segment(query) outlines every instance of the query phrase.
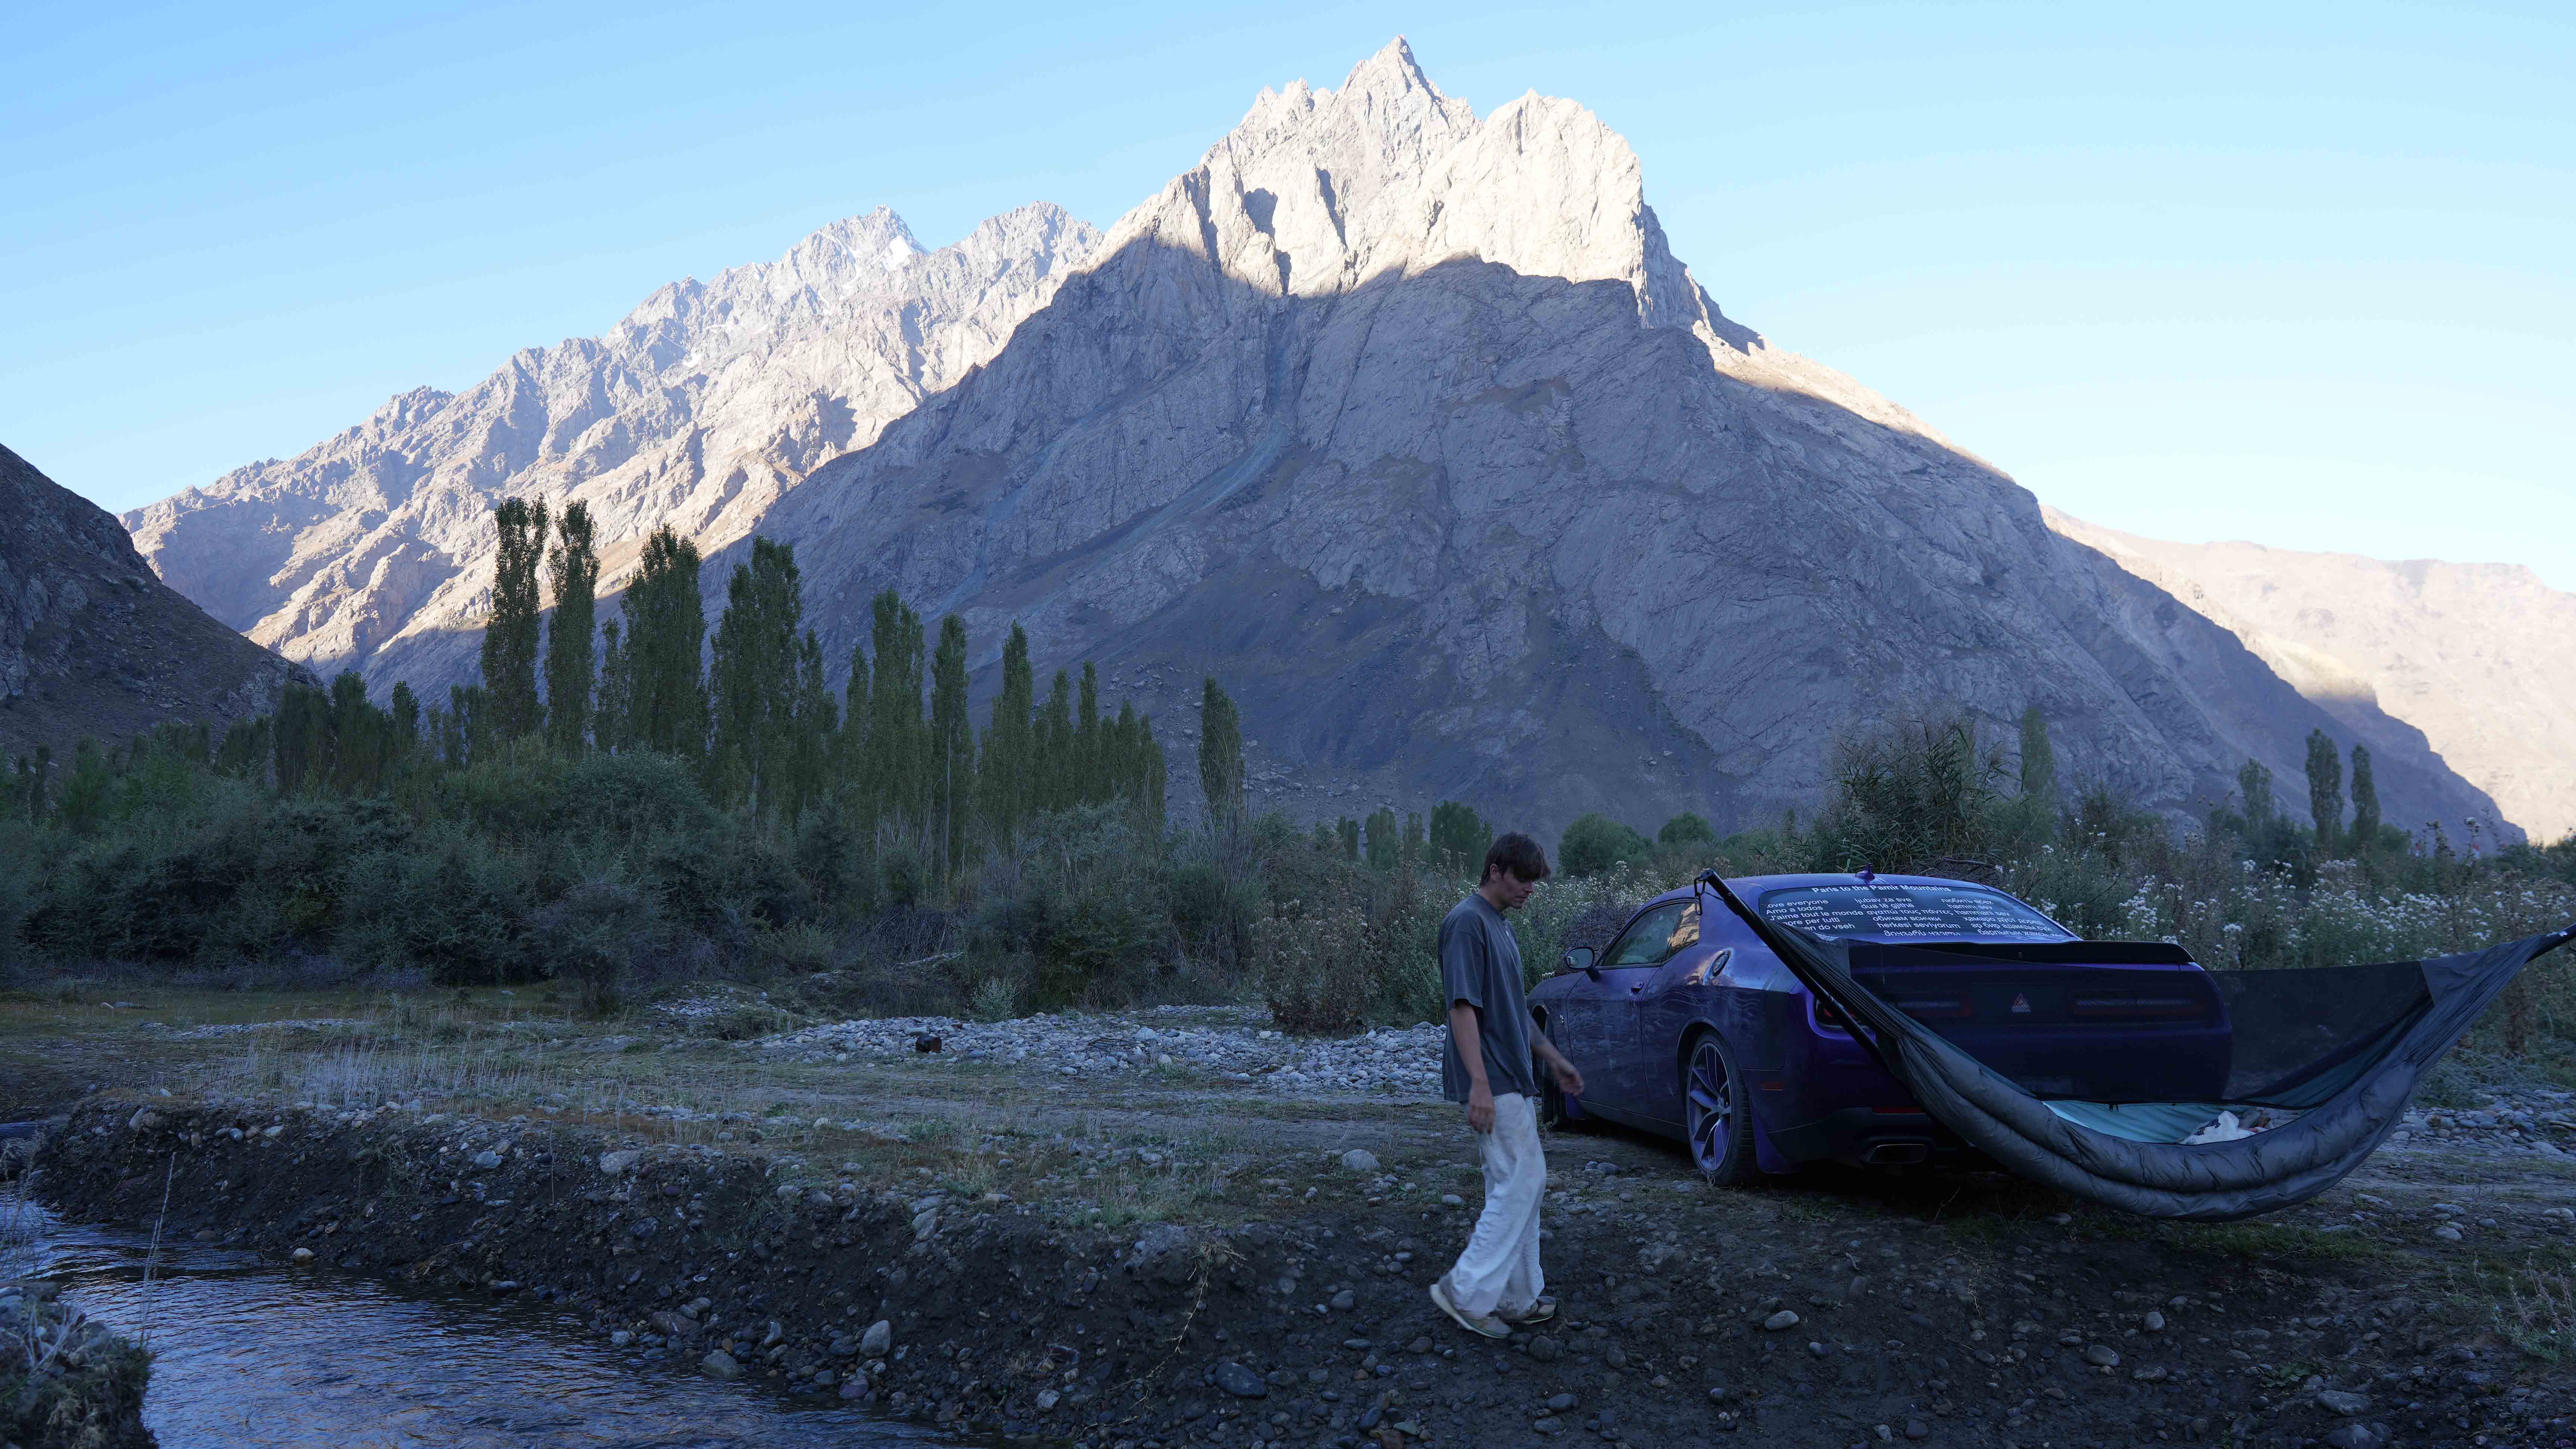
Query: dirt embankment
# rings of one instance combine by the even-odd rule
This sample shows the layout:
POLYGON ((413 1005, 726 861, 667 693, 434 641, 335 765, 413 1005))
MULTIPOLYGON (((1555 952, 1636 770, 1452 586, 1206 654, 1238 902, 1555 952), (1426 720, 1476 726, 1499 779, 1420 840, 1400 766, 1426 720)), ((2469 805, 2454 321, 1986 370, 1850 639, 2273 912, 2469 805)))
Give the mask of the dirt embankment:
POLYGON ((1281 1208, 1264 1221, 1070 1230, 1029 1206, 708 1146, 643 1148, 592 1130, 528 1122, 91 1098, 47 1151, 38 1190, 72 1217, 149 1226, 172 1180, 170 1230, 344 1271, 552 1300, 586 1309, 593 1330, 641 1353, 951 1426, 1095 1445, 1546 1444, 1570 1433, 1614 1445, 1838 1444, 1901 1439, 1997 1446, 2154 1443, 2571 1445, 2564 1374, 2442 1305, 2392 1290, 2384 1261, 2337 1253, 2308 1229, 2261 1241, 2041 1212, 1941 1220, 1938 1194, 1849 1206, 1796 1192, 1712 1194, 1692 1183, 1636 1178, 1558 1157, 1559 1176, 1609 1178, 1577 1211, 1552 1211, 1548 1265, 1561 1320, 1504 1344, 1481 1343, 1439 1318, 1424 1296, 1473 1209, 1347 1192, 1281 1208))

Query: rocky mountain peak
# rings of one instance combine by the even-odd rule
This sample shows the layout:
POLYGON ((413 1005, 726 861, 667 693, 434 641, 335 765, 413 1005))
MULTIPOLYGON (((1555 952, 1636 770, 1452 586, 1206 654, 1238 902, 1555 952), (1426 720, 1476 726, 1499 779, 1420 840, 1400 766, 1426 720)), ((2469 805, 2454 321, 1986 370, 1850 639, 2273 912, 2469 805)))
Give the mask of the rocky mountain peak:
POLYGON ((987 359, 1098 245, 1097 230, 1043 202, 992 217, 955 245, 926 250, 900 216, 884 207, 820 227, 778 258, 660 287, 603 335, 521 350, 482 381, 456 395, 425 387, 391 399, 366 420, 294 459, 259 462, 123 517, 137 544, 165 580, 256 640, 327 670, 354 664, 383 684, 385 650, 406 638, 435 656, 469 660, 489 585, 489 510, 499 497, 527 494, 590 505, 612 588, 651 530, 668 522, 712 551, 744 535, 775 500, 822 461, 872 441, 884 425, 987 359))
POLYGON ((1714 308, 1673 257, 1643 197, 1642 166, 1626 141, 1581 104, 1530 93, 1479 121, 1469 103, 1441 93, 1400 38, 1358 65, 1338 90, 1315 90, 1302 82, 1261 94, 1241 123, 1207 152, 1200 166, 1114 226, 1105 255, 1142 236, 1208 255, 1232 277, 1277 295, 1318 296, 1349 290, 1385 273, 1411 274, 1458 256, 1496 262, 1528 275, 1626 282, 1638 294, 1641 317, 1653 326, 1697 327, 1718 322, 1714 308))

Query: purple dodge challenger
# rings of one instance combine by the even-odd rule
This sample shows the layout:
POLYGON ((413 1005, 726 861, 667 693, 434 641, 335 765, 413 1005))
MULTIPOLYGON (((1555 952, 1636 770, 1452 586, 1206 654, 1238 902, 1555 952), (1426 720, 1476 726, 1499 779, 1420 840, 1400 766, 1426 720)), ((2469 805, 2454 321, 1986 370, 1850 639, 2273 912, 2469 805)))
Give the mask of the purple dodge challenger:
MULTIPOLYGON (((1536 1023, 1586 1076, 1586 1094, 1567 1098, 1541 1068, 1543 1121, 1603 1118, 1684 1141, 1699 1169, 1728 1184, 1826 1159, 1856 1166, 1897 1166, 1960 1158, 1965 1149, 1878 1066, 1832 1007, 1815 999, 1715 894, 1685 887, 1647 901, 1605 948, 1575 947, 1529 997, 1536 1023)), ((1738 877, 1727 884, 1764 918, 1848 943, 1855 977, 1881 997, 2038 1097, 2096 1102, 2209 1101, 2222 1093, 2230 1069, 2231 1033, 2224 1005, 2199 965, 2177 945, 2083 940, 2015 897, 1977 884, 1931 877, 1820 875, 1738 877)))

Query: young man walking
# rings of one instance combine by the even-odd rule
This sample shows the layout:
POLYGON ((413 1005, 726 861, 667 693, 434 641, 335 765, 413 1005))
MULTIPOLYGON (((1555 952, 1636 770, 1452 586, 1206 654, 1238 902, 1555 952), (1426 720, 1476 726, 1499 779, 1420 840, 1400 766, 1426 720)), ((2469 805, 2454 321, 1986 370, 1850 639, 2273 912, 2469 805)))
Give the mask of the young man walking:
POLYGON ((1556 1300, 1545 1296, 1539 1253, 1539 1221, 1546 1169, 1537 1129, 1532 1047, 1550 1064, 1564 1092, 1580 1095, 1583 1077, 1542 1035, 1533 1040, 1518 946, 1503 914, 1524 904, 1550 870, 1541 848, 1527 836, 1514 832, 1495 839, 1485 859, 1482 884, 1446 916, 1437 946, 1450 1027, 1443 1061, 1446 1098, 1465 1104, 1469 1126, 1478 1136, 1484 1180, 1484 1205, 1468 1243, 1450 1271, 1429 1289, 1434 1304, 1467 1329, 1490 1338, 1507 1338, 1513 1326, 1539 1323, 1555 1315, 1556 1300))

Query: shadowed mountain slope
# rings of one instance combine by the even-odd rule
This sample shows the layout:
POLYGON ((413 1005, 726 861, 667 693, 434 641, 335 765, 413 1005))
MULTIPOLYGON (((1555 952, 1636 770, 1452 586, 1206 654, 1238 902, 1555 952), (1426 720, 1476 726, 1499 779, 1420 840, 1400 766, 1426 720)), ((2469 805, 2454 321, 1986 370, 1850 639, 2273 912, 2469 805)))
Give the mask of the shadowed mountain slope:
POLYGON ((115 517, 53 482, 4 446, 0 449, 0 615, 0 764, 48 745, 64 770, 79 735, 120 744, 164 721, 206 722, 219 737, 224 723, 268 711, 289 679, 312 680, 307 672, 241 637, 154 576, 115 517))
POLYGON ((2576 596, 2547 587, 2530 569, 2517 565, 2382 560, 2347 554, 2282 550, 2243 542, 2177 543, 2121 533, 2047 510, 2051 527, 2108 555, 2227 628, 2277 672, 2376 751, 2372 722, 2393 715, 2421 732, 2454 770, 2493 796, 2504 817, 2537 837, 2554 840, 2576 830, 2576 596))

